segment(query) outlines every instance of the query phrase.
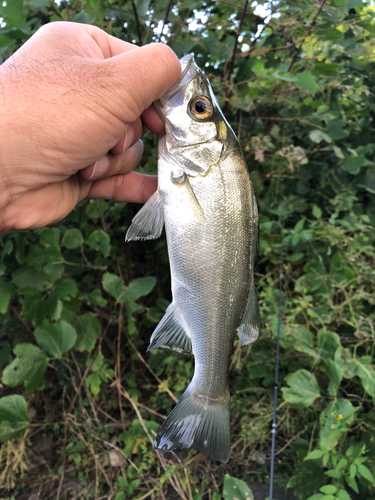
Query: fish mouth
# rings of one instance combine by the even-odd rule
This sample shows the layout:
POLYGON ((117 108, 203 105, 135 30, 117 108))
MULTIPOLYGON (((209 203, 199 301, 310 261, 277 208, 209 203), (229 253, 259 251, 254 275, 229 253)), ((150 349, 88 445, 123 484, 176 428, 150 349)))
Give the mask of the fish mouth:
POLYGON ((179 79, 159 100, 154 103, 154 105, 158 113, 165 122, 165 115, 163 111, 163 107, 182 89, 186 87, 195 77, 198 73, 199 69, 195 63, 193 53, 185 56, 180 59, 181 69, 182 70, 181 75, 179 79))
POLYGON ((176 84, 169 89, 160 99, 163 105, 168 102, 171 98, 183 88, 195 77, 198 72, 198 68, 195 63, 193 54, 189 54, 189 55, 182 57, 180 61, 182 72, 180 77, 176 84))

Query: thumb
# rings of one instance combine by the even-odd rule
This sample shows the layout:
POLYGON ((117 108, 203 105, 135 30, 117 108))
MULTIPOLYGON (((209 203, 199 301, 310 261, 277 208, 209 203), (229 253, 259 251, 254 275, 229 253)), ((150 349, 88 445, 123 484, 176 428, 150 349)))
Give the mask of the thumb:
MULTIPOLYGON (((181 73, 181 65, 175 53, 166 44, 156 43, 137 48, 104 60, 99 63, 105 77, 105 88, 109 91, 110 99, 106 104, 110 111, 123 122, 128 123, 134 122, 152 103, 158 99, 171 87, 176 83, 181 73)), ((103 88, 99 88, 101 95, 101 102, 103 102, 103 88)))

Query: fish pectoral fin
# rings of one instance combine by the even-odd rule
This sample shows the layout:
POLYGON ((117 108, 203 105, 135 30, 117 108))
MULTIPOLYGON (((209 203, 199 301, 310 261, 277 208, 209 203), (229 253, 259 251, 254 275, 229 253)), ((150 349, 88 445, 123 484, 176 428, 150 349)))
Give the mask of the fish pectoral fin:
POLYGON ((206 221, 203 210, 198 200, 189 180, 189 178, 187 175, 184 185, 186 188, 191 204, 190 206, 192 210, 192 214, 195 219, 201 221, 199 222, 204 222, 206 221))
POLYGON ((162 233, 164 221, 162 202, 158 189, 135 216, 132 221, 132 223, 126 234, 125 240, 126 242, 134 240, 149 240, 158 238, 162 233))
POLYGON ((253 283, 250 290, 248 301, 243 319, 238 329, 238 333, 239 337, 242 347, 256 341, 259 336, 260 330, 260 316, 258 302, 257 300, 254 282, 253 283))
POLYGON ((173 302, 171 303, 167 309, 165 314, 157 327, 153 333, 150 340, 150 344, 147 350, 148 351, 155 348, 168 348, 184 354, 192 354, 192 345, 191 340, 181 323, 175 310, 173 302))
POLYGON ((230 455, 230 435, 229 412, 230 405, 229 388, 226 389, 226 394, 222 401, 210 400, 196 392, 189 386, 175 407, 160 428, 155 439, 154 445, 156 449, 162 451, 191 448, 201 452, 212 459, 227 463, 230 455))

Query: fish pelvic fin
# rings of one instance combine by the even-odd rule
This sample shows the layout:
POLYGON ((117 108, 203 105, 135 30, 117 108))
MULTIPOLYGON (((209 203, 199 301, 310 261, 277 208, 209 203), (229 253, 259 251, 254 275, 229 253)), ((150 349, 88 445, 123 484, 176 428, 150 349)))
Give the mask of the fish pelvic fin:
POLYGON ((248 301, 243 319, 241 324, 238 329, 238 333, 239 337, 242 347, 243 347, 256 341, 259 336, 260 330, 260 315, 258 303, 256 295, 254 281, 251 286, 248 301))
POLYGON ((134 240, 149 240, 158 238, 161 235, 164 223, 164 218, 161 198, 158 189, 135 216, 132 220, 132 223, 127 232, 125 238, 126 242, 134 240))
POLYGON ((150 340, 150 344, 147 350, 148 351, 155 348, 168 348, 184 354, 192 354, 192 343, 190 338, 181 324, 181 322, 175 310, 173 302, 168 307, 165 314, 157 327, 153 333, 150 340))
POLYGON ((227 463, 230 456, 230 434, 229 411, 230 403, 229 388, 226 389, 225 396, 219 400, 213 400, 194 391, 189 386, 179 401, 160 428, 155 439, 154 445, 157 450, 164 451, 192 448, 204 454, 212 459, 227 463))

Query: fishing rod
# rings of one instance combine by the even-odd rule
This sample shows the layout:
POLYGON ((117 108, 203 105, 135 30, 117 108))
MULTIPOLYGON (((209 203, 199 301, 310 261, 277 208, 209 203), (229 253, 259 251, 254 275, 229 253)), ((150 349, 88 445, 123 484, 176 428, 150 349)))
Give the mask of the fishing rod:
POLYGON ((271 460, 270 481, 269 500, 273 500, 273 488, 274 472, 275 450, 276 427, 277 415, 277 405, 278 383, 279 362, 280 344, 281 321, 282 311, 282 293, 283 277, 284 255, 284 237, 285 215, 282 221, 281 233, 282 237, 281 244, 281 259, 280 263, 279 286, 278 311, 277 336, 276 358, 275 369, 274 401, 273 402, 273 419, 271 435, 272 435, 271 460))

